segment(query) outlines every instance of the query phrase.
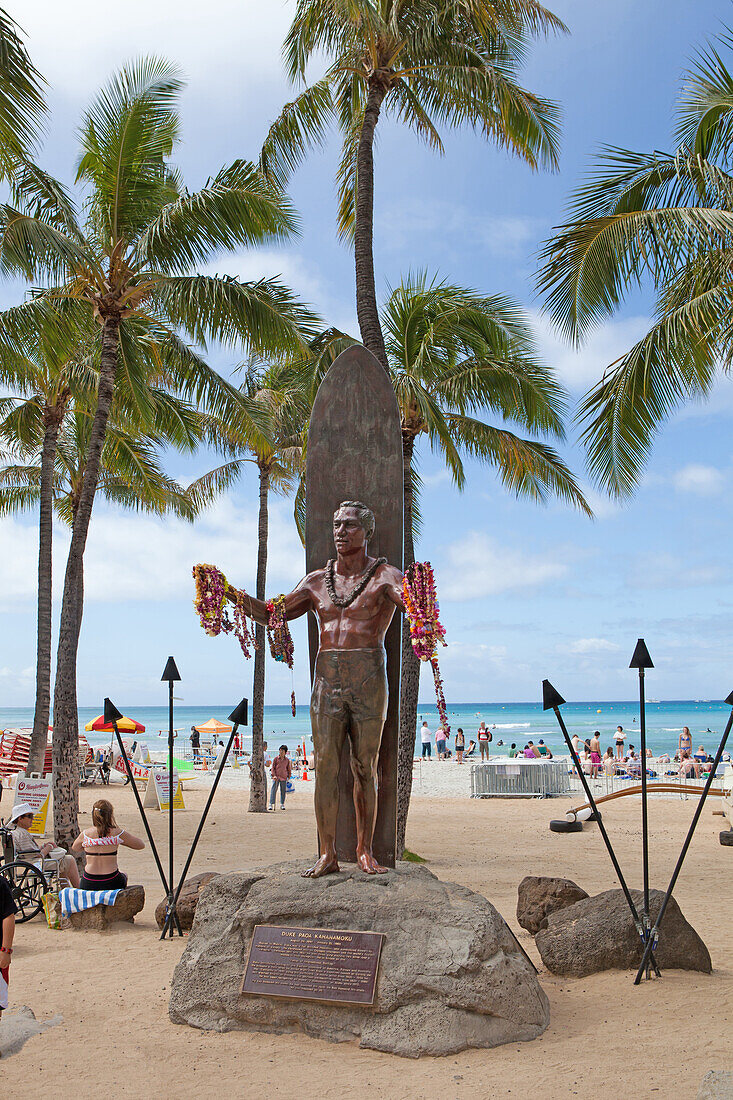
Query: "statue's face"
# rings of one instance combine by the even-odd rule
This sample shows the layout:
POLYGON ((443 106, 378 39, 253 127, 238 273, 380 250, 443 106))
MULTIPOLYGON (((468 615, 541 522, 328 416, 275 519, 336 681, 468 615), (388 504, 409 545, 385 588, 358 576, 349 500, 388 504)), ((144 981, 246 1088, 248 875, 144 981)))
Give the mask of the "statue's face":
POLYGON ((357 510, 349 507, 339 509, 335 514, 333 521, 333 531, 335 547, 339 554, 349 554, 365 547, 366 543, 366 533, 362 524, 357 510))

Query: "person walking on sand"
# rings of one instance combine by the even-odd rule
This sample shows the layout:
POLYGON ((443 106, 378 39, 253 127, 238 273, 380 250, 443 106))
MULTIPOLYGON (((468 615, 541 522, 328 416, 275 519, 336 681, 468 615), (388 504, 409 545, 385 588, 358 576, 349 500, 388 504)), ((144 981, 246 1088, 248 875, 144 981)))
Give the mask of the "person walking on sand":
POLYGON ((280 809, 284 811, 287 782, 290 778, 292 773, 291 763, 287 754, 289 748, 285 745, 280 745, 278 756, 272 761, 271 772, 272 780, 269 809, 274 812, 277 787, 280 789, 280 809))
POLYGON ((446 734, 445 730, 441 725, 435 733, 436 747, 438 760, 442 760, 446 759, 446 734))
POLYGON ((458 764, 462 764, 465 745, 464 731, 459 727, 456 732, 455 739, 455 746, 457 761, 458 764))
POLYGON ((432 735, 428 726, 427 721, 423 721, 420 732, 421 736, 422 758, 431 759, 432 735))
POLYGON ((0 875, 0 1019, 4 1009, 8 1008, 9 967, 10 967, 15 929, 15 915, 17 909, 9 883, 4 877, 0 875))
POLYGON ((618 725, 616 731, 615 737, 616 753, 616 757, 618 760, 622 760, 624 755, 624 741, 626 736, 621 725, 618 725))
POLYGON ((480 752, 481 760, 489 760, 489 744, 492 739, 492 733, 486 727, 485 722, 482 721, 477 732, 477 736, 480 752))

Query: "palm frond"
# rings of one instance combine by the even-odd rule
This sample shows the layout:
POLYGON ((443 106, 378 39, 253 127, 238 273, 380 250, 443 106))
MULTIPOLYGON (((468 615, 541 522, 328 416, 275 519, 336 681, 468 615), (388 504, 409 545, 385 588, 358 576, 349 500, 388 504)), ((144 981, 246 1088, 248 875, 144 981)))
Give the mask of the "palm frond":
POLYGON ((488 425, 472 418, 448 413, 446 418, 457 444, 464 451, 472 457, 495 468, 504 486, 517 496, 525 496, 540 503, 546 503, 551 494, 571 504, 590 517, 593 513, 572 473, 554 450, 544 443, 519 437, 507 430, 488 425))
POLYGON ((174 182, 167 174, 165 162, 178 138, 177 102, 183 82, 178 70, 162 58, 149 57, 141 59, 125 67, 109 81, 86 112, 80 131, 82 151, 76 178, 93 186, 92 212, 100 234, 114 245, 121 239, 131 244, 161 205, 161 196, 168 188, 173 198, 174 182))
POLYGON ((260 152, 259 167, 265 178, 282 190, 286 187, 292 174, 301 163, 309 150, 324 145, 334 114, 330 84, 329 80, 321 80, 310 86, 293 101, 285 105, 280 115, 271 125, 260 152))
POLYGON ((207 340, 214 339, 228 346, 245 346, 255 353, 294 352, 304 348, 305 342, 316 332, 316 318, 278 279, 263 279, 257 282, 243 282, 233 277, 196 275, 160 278, 153 297, 172 324, 181 326, 195 343, 206 346, 207 340))
POLYGON ((192 194, 184 193, 175 201, 165 206, 154 220, 148 224, 137 245, 136 253, 139 263, 169 273, 185 272, 203 263, 222 250, 232 250, 239 246, 256 246, 267 242, 284 240, 297 231, 297 219, 290 203, 279 190, 271 186, 253 164, 240 160, 222 170, 200 190, 192 194))
POLYGON ((7 178, 23 163, 36 143, 47 113, 44 95, 45 81, 31 61, 19 31, 18 26, 5 10, 0 9, 0 171, 7 178))

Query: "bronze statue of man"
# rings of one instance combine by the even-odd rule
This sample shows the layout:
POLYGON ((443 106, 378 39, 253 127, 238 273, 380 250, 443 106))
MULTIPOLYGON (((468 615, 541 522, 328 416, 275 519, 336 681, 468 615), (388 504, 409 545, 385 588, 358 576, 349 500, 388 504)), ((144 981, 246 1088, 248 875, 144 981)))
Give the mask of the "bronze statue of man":
MULTIPOLYGON (((372 511, 359 501, 344 501, 334 513, 333 526, 336 560, 307 575, 285 598, 284 607, 289 621, 313 610, 318 618, 320 636, 310 707, 315 757, 315 808, 321 852, 318 861, 303 875, 317 877, 339 871, 336 853, 336 828, 339 798, 338 777, 342 749, 346 736, 350 737, 357 838, 356 853, 359 866, 368 875, 387 871, 373 857, 372 843, 377 811, 377 765, 388 700, 384 640, 396 607, 404 611, 402 595, 402 573, 383 558, 370 558, 366 549, 376 523, 372 511)), ((254 620, 267 623, 266 603, 247 596, 254 620)))

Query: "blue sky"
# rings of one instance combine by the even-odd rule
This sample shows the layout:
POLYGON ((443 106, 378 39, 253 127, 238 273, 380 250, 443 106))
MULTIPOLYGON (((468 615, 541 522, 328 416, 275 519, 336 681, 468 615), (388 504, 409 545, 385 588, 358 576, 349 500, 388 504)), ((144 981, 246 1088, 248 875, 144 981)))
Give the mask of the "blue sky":
MULTIPOLYGON (((636 682, 627 667, 637 636, 644 635, 657 668, 647 676, 649 695, 661 698, 721 698, 733 688, 730 663, 733 595, 726 550, 732 533, 729 507, 733 454, 729 438, 733 385, 721 382, 710 404, 686 409, 664 428, 635 499, 621 509, 591 491, 594 523, 558 503, 542 508, 509 497, 489 470, 470 464, 465 492, 457 494, 438 461, 422 446, 424 531, 418 552, 435 566, 449 646, 442 659, 447 698, 455 702, 537 700, 542 677, 549 676, 568 699, 632 698, 636 682)), ((560 0, 552 6, 570 27, 571 35, 536 44, 523 75, 527 86, 560 102, 564 111, 562 163, 558 174, 535 174, 468 132, 446 135, 446 157, 440 160, 403 131, 381 122, 376 156, 375 261, 380 293, 411 269, 422 268, 486 292, 511 294, 523 304, 536 324, 540 349, 576 400, 608 364, 643 332, 651 301, 638 293, 575 354, 550 331, 531 289, 536 253, 597 148, 604 143, 642 149, 669 148, 673 107, 683 69, 693 50, 731 18, 731 4, 560 0)), ((183 99, 183 143, 176 157, 191 187, 237 156, 254 158, 268 124, 291 94, 283 75, 279 50, 294 4, 223 0, 184 6, 172 0, 134 0, 103 15, 91 0, 29 0, 7 6, 27 31, 33 59, 49 81, 53 118, 43 163, 68 181, 74 165, 74 128, 85 104, 113 69, 139 53, 159 53, 179 63, 189 80, 183 99)), ((192 613, 190 565, 199 560, 216 562, 232 580, 253 589, 256 551, 256 483, 249 476, 194 527, 97 509, 87 553, 87 598, 79 661, 79 702, 94 706, 107 694, 127 704, 165 703, 159 677, 167 654, 174 653, 184 680, 181 693, 189 704, 235 701, 251 686, 251 672, 231 638, 208 639, 192 613)), ((352 258, 335 237, 334 142, 297 172, 291 193, 302 218, 302 237, 286 247, 221 258, 211 269, 250 278, 278 274, 331 323, 356 333, 352 258)), ((35 655, 35 517, 0 520, 0 556, 6 576, 0 599, 0 706, 32 705, 35 655)), ((278 593, 298 581, 304 560, 287 501, 272 502, 269 591, 278 593)), ((303 623, 294 624, 299 699, 307 696, 307 650, 303 623)), ((269 662, 267 702, 288 702, 290 674, 269 662)), ((171 456, 171 473, 188 478, 206 469, 203 456, 193 464, 171 456)), ((571 431, 564 457, 582 475, 584 459, 571 431)), ((55 569, 60 591, 66 541, 59 531, 55 569)), ((235 366, 237 356, 216 352, 212 359, 223 372, 235 366)), ((18 301, 19 288, 0 285, 0 305, 18 301)), ((425 676, 421 696, 431 698, 431 684, 425 676)))

